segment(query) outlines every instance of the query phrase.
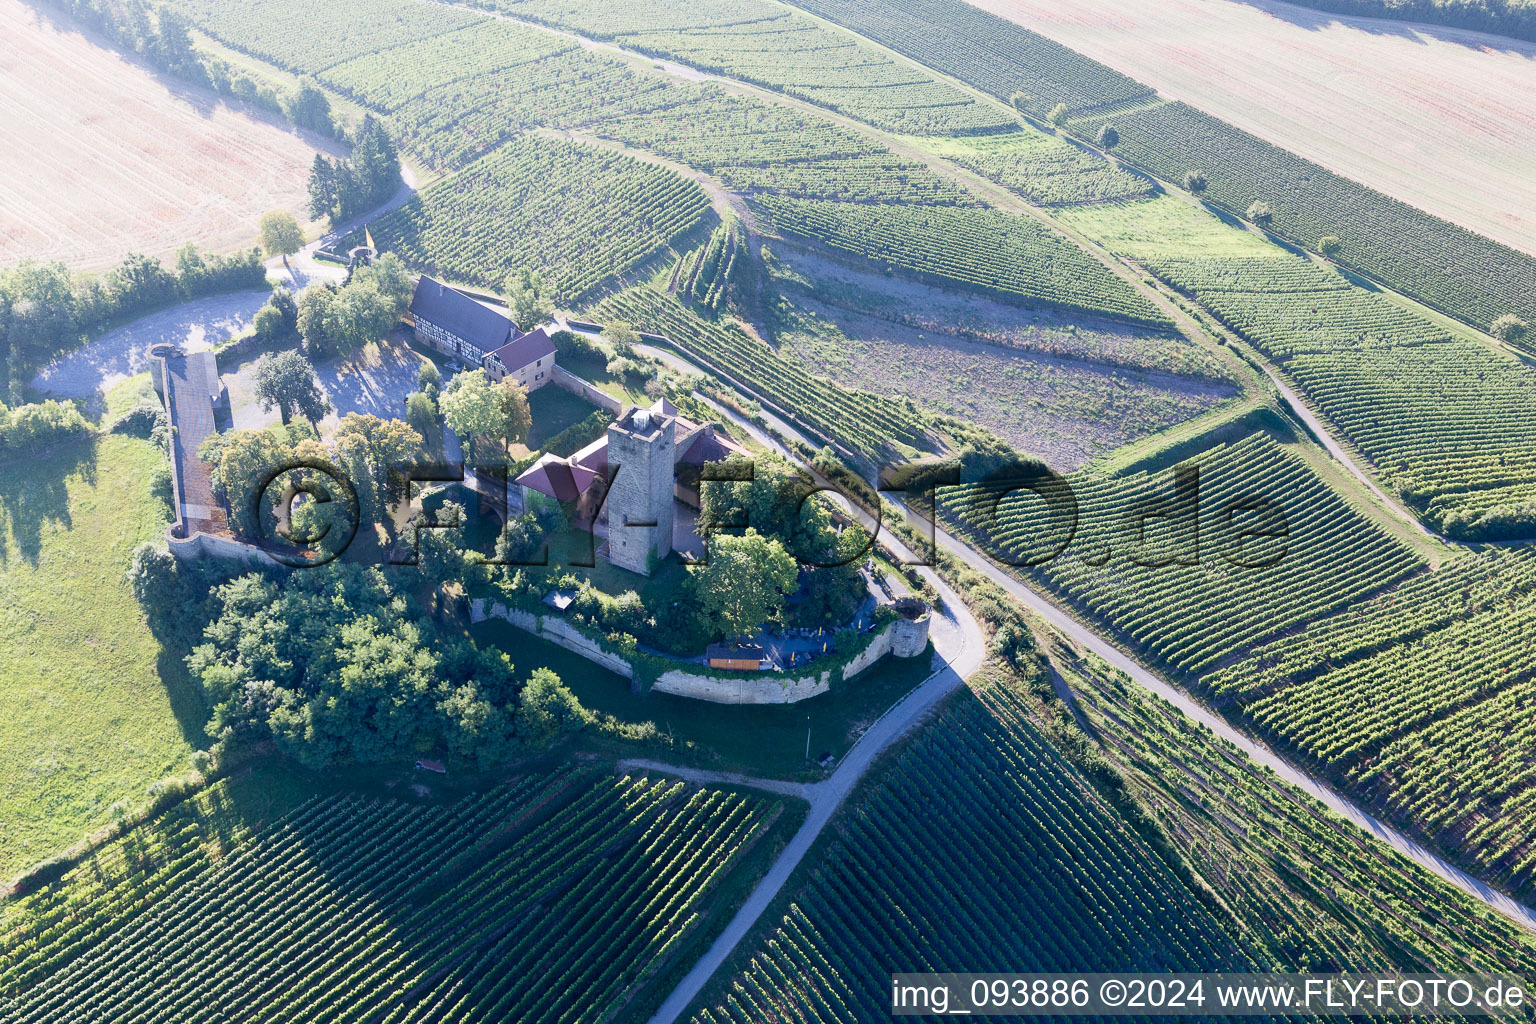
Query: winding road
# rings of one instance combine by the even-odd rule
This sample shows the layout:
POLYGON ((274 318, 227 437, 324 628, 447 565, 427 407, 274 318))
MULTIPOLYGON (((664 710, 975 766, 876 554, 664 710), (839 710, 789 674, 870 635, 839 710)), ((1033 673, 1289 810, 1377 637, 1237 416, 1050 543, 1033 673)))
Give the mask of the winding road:
POLYGON ((649 761, 630 761, 621 766, 658 771, 701 783, 746 785, 808 800, 807 818, 724 929, 653 1016, 649 1024, 671 1024, 676 1021, 774 901, 839 808, 881 754, 912 731, 939 702, 964 685, 964 681, 984 662, 986 645, 980 626, 965 608, 958 596, 929 569, 920 570, 942 596, 942 608, 935 611, 930 635, 943 666, 884 713, 862 735, 826 780, 806 785, 682 768, 649 761))

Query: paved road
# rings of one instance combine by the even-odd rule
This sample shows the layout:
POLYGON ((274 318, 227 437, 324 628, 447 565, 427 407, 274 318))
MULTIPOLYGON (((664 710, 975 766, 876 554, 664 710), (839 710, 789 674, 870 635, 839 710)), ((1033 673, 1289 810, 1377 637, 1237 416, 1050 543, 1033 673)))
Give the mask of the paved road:
POLYGON ((346 268, 338 264, 316 260, 314 253, 322 248, 326 248, 352 232, 378 219, 409 201, 416 193, 417 179, 409 168, 401 166, 402 184, 394 196, 383 205, 335 228, 317 240, 306 245, 295 256, 270 258, 265 264, 271 276, 287 283, 291 290, 297 292, 311 283, 339 282, 345 278, 346 268))
POLYGON ((35 376, 31 385, 44 393, 71 398, 93 398, 121 380, 149 370, 148 349, 157 343, 169 342, 189 353, 207 350, 249 327, 257 310, 265 303, 270 293, 263 290, 250 290, 205 297, 145 316, 103 335, 75 351, 56 359, 35 376))
MULTIPOLYGON (((985 640, 979 625, 964 609, 959 597, 928 570, 922 570, 940 591, 945 609, 934 615, 931 638, 945 665, 873 723, 843 758, 832 776, 822 782, 801 786, 799 794, 811 804, 805 821, 720 935, 651 1018, 650 1024, 673 1024, 774 901, 840 806, 883 752, 914 729, 939 701, 964 685, 964 679, 980 668, 985 656, 985 640)), ((671 767, 652 762, 654 769, 683 777, 699 776, 698 781, 727 781, 705 777, 715 774, 671 767)), ((736 784, 751 785, 744 777, 735 777, 736 784)), ((772 783, 772 791, 783 792, 777 787, 794 784, 772 783)))

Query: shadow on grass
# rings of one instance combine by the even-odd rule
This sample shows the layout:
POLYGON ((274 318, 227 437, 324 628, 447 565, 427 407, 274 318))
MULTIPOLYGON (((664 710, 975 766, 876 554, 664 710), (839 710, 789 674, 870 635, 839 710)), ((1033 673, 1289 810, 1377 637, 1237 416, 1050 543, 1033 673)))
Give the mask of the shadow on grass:
POLYGON ((53 526, 68 530, 73 526, 69 508, 68 480, 77 476, 92 486, 96 481, 96 439, 87 438, 40 455, 26 456, 0 464, 0 567, 15 554, 34 566, 41 558, 43 532, 53 526))
POLYGON ((186 741, 195 748, 206 749, 212 742, 205 729, 209 716, 209 708, 200 685, 190 677, 185 660, 187 652, 181 645, 163 641, 157 660, 157 673, 164 687, 174 716, 186 741))

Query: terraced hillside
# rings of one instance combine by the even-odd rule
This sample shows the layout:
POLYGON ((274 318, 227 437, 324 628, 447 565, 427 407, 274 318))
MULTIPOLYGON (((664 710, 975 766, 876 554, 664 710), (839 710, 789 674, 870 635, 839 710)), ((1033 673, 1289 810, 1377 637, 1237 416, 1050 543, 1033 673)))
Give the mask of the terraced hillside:
POLYGON ((940 513, 961 527, 980 549, 1019 570, 1177 675, 1196 676, 1266 638, 1353 603, 1424 568, 1424 560, 1341 499, 1299 455, 1260 432, 1237 442, 1207 446, 1167 469, 1105 477, 1079 475, 1068 479, 1073 496, 1018 471, 1000 472, 998 481, 939 490, 940 513))
POLYGON ((147 1017, 189 1022, 224 1020, 233 1006, 247 1019, 271 1021, 548 1021, 643 1013, 661 995, 650 982, 692 949, 717 905, 709 902, 759 843, 770 842, 779 810, 773 801, 656 782, 568 770, 524 779, 446 805, 343 795, 313 798, 261 830, 233 829, 188 805, 95 856, 55 885, 6 908, 0 964, 0 1015, 15 1024, 118 1021, 147 1017))
POLYGON ((1039 700, 1051 688, 1041 667, 989 670, 891 764, 816 858, 816 867, 782 905, 773 927, 696 1008, 694 1024, 754 1024, 762 1020, 867 1021, 889 1013, 892 964, 911 971, 1006 969, 1011 971, 1329 969, 1410 970, 1429 962, 1509 970, 1532 959, 1518 930, 1287 790, 1155 700, 1061 660, 1096 729, 1098 744, 1075 731, 1039 700))

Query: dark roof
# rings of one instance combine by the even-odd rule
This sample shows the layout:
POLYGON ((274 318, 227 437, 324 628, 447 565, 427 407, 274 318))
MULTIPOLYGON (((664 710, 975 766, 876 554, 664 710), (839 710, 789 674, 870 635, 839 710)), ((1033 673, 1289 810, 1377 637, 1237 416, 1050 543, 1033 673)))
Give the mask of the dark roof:
POLYGON ((481 303, 427 276, 422 276, 418 282, 410 308, 413 317, 426 320, 485 351, 495 350, 506 344, 509 336, 517 332, 517 327, 510 319, 481 303))
POLYGON ((496 349, 492 352, 510 372, 534 363, 536 360, 556 354, 556 348, 545 327, 540 327, 496 349))
POLYGON ((709 645, 706 650, 706 657, 712 659, 751 660, 762 660, 764 655, 763 649, 760 645, 748 643, 715 643, 709 645))
POLYGON ((702 428, 697 430, 675 457, 676 463, 680 465, 702 466, 703 464, 723 461, 734 455, 742 454, 742 450, 726 441, 713 430, 711 425, 707 424, 702 428))
POLYGON ((597 478, 596 472, 579 465, 575 465, 551 453, 547 453, 516 478, 515 482, 563 502, 576 501, 597 478))

